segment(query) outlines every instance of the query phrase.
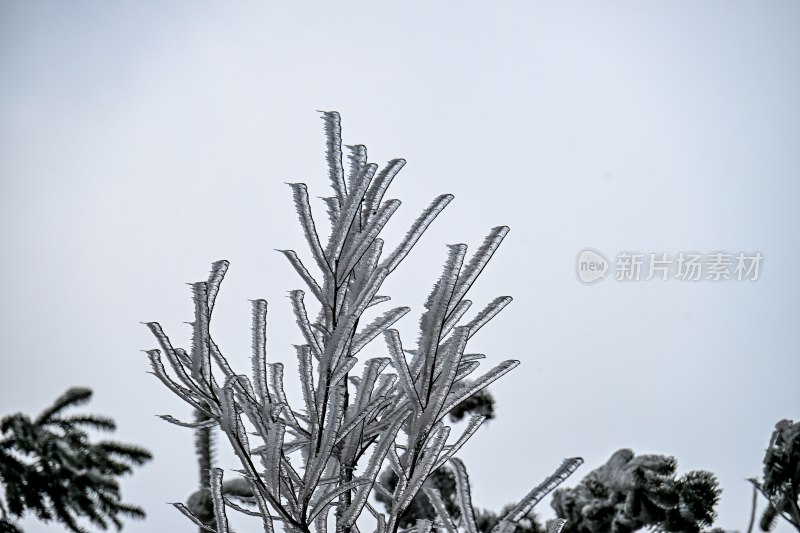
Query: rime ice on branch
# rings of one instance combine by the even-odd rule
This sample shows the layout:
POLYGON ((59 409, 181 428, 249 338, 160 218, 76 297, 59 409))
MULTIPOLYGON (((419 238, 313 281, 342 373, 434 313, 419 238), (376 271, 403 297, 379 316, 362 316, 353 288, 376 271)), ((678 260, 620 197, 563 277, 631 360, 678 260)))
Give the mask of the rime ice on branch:
MULTIPOLYGON (((405 258, 429 226, 454 197, 446 193, 434 199, 413 224, 397 247, 385 254, 380 233, 401 204, 399 200, 383 198, 405 161, 393 159, 382 170, 368 161, 365 146, 349 146, 349 169, 344 171, 339 113, 323 112, 327 145, 326 157, 334 195, 324 199, 331 228, 330 238, 323 245, 317 232, 305 183, 290 184, 296 210, 317 271, 313 275, 293 250, 282 251, 321 308, 317 318, 308 318, 304 290, 291 291, 291 305, 305 344, 296 347, 303 405, 289 406, 284 390, 284 365, 266 360, 266 301, 253 301, 252 375, 235 374, 210 334, 210 317, 228 262, 214 262, 209 280, 192 284, 195 312, 190 352, 174 347, 157 322, 148 324, 162 349, 148 351, 154 374, 174 393, 206 416, 202 426, 219 426, 242 464, 241 476, 249 488, 251 504, 235 503, 223 488, 223 470, 212 469, 209 480, 217 528, 208 527, 183 504, 174 504, 199 526, 221 533, 228 532, 227 508, 260 518, 265 532, 273 532, 277 520, 290 532, 327 531, 330 511, 334 510, 335 531, 357 531, 356 521, 365 509, 375 518, 375 533, 397 533, 399 518, 430 474, 450 460, 458 473, 460 518, 455 521, 437 501, 435 490, 426 492, 439 513, 436 522, 421 520, 414 528, 422 533, 437 530, 476 532, 466 471, 454 455, 479 428, 485 417, 474 415, 458 437, 450 439, 450 427, 442 420, 454 407, 519 364, 508 360, 473 378, 484 355, 466 352, 468 341, 512 300, 507 296, 497 297, 471 318, 465 319, 472 302, 465 297, 509 230, 496 226, 468 260, 466 244, 449 245, 445 264, 424 306, 416 347, 407 351, 393 324, 410 311, 407 307, 394 307, 368 323, 361 322, 365 309, 391 299, 378 294, 385 279, 405 258), (379 336, 386 345, 387 356, 368 359, 360 364, 356 355, 379 336), (372 491, 382 492, 394 502, 389 516, 376 510, 367 499, 372 491), (385 461, 399 477, 392 492, 375 480, 385 461)), ((515 521, 580 466, 581 458, 567 459, 558 470, 524 498, 497 526, 498 533, 513 532, 515 521)), ((164 416, 169 421, 190 428, 198 425, 164 416)))

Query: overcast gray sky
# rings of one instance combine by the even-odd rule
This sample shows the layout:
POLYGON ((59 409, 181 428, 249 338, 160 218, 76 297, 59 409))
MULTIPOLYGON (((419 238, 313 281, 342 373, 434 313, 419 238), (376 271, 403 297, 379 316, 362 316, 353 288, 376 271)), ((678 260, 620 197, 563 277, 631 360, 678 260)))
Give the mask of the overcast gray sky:
MULTIPOLYGON (((96 393, 89 410, 116 417, 119 438, 151 448, 156 459, 123 483, 126 500, 145 506, 149 519, 125 526, 130 533, 195 529, 165 502, 185 500, 196 484, 191 432, 156 419, 163 412, 186 418, 189 410, 150 376, 144 350, 157 345, 141 322, 158 320, 180 345, 188 342, 192 308, 187 283, 205 278, 211 261, 226 258, 232 263, 215 311, 214 336, 236 366, 247 369, 251 297, 270 300, 269 357, 291 363, 299 334, 293 327, 286 291, 302 286, 275 248, 303 248, 286 181, 306 181, 313 197, 328 195, 319 108, 341 111, 345 143, 366 143, 372 161, 408 159, 391 195, 404 201, 388 233, 395 240, 435 195, 448 191, 457 197, 383 291, 414 309, 400 328, 412 340, 424 296, 438 274, 447 242, 478 244, 492 225, 508 224, 512 231, 472 294, 476 304, 507 293, 516 301, 473 342, 493 362, 513 357, 523 364, 493 387, 498 415, 461 453, 472 475, 475 505, 495 509, 520 497, 570 455, 587 459, 570 486, 621 447, 677 456, 680 472, 704 468, 717 474, 723 489, 718 526, 745 530, 752 492, 744 478, 760 475, 763 454, 775 421, 800 418, 798 309, 800 132, 800 5, 796 2, 343 2, 337 6, 280 2, 3 2, 0 6, 0 243, 2 254, 0 412, 37 412, 71 385, 90 386, 96 393), (588 246, 613 259, 619 252, 760 252, 764 258, 758 281, 616 281, 613 276, 588 287, 576 279, 576 254, 588 246)), ((29 533, 61 530, 26 520, 29 533)), ((537 509, 551 516, 548 502, 537 509)))

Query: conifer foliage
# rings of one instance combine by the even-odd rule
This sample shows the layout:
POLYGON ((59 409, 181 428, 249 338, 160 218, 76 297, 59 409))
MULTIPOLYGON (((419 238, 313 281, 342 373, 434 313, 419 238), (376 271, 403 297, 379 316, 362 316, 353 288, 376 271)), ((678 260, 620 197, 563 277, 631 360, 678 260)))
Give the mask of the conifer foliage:
MULTIPOLYGON (((592 471, 574 488, 560 488, 555 492, 551 503, 556 515, 566 520, 561 533, 628 533, 648 528, 666 532, 697 533, 710 526, 715 515, 714 509, 721 493, 714 475, 705 471, 694 471, 680 477, 674 475, 677 465, 674 458, 660 455, 645 455, 635 456, 631 450, 623 449, 616 452, 607 463, 592 471)), ((453 475, 444 466, 425 482, 438 490, 444 505, 449 509, 454 507, 457 496, 453 475)), ((416 519, 435 517, 435 512, 428 501, 418 496, 401 517, 403 524, 413 524, 416 519)), ((490 533, 512 506, 505 506, 499 513, 484 509, 474 512, 479 533, 490 533)), ((517 523, 516 533, 543 533, 552 526, 552 522, 541 524, 532 512, 517 523)), ((386 471, 382 476, 385 485, 394 487, 397 477, 386 471)), ((390 509, 391 501, 378 495, 378 499, 390 509)), ((721 533, 717 528, 708 533, 721 533)))
POLYGON ((714 508, 719 499, 721 491, 714 475, 705 471, 693 471, 676 478, 677 463, 674 458, 660 455, 635 455, 630 449, 622 449, 614 453, 607 463, 592 471, 574 488, 559 489, 553 495, 552 506, 557 514, 567 520, 563 533, 627 533, 646 528, 667 532, 697 533, 711 525, 715 516, 714 508))
MULTIPOLYGON (((305 183, 290 184, 295 207, 316 272, 312 272, 294 250, 281 251, 307 287, 289 294, 296 322, 305 342, 296 348, 302 406, 290 406, 284 390, 284 363, 266 360, 267 301, 253 301, 251 374, 236 374, 211 336, 210 320, 228 262, 214 262, 208 280, 191 284, 195 309, 191 349, 175 348, 158 323, 148 323, 161 348, 148 351, 153 372, 177 396, 207 417, 207 421, 184 422, 165 415, 165 420, 187 427, 219 427, 241 463, 240 482, 247 485, 253 506, 223 490, 223 469, 211 468, 209 486, 216 521, 211 527, 182 504, 173 504, 198 526, 219 533, 228 533, 228 509, 259 517, 265 532, 275 531, 276 523, 289 532, 327 531, 330 517, 338 533, 357 530, 356 521, 364 510, 373 515, 376 533, 394 533, 400 530, 400 517, 431 474, 449 461, 455 471, 460 516, 455 520, 441 504, 436 490, 425 490, 438 514, 435 520, 419 520, 412 528, 421 533, 436 529, 477 533, 466 471, 455 455, 486 418, 472 415, 461 434, 452 439, 444 418, 456 406, 519 364, 510 359, 480 374, 482 355, 466 351, 469 340, 511 301, 511 297, 499 296, 466 320, 472 302, 465 297, 508 232, 508 227, 495 227, 469 259, 466 244, 448 245, 446 260, 425 304, 414 349, 391 327, 411 309, 397 306, 369 319, 367 309, 391 300, 379 292, 384 281, 402 262, 432 222, 453 199, 451 194, 440 195, 423 211, 397 246, 387 251, 380 234, 401 203, 385 197, 389 187, 406 161, 394 158, 381 170, 368 160, 365 146, 347 146, 349 169, 344 166, 339 116, 337 112, 325 112, 326 156, 333 195, 324 199, 332 232, 325 243, 318 234, 305 183), (390 513, 378 512, 367 499, 374 490, 392 498, 390 513), (385 462, 399 478, 395 489, 384 488, 376 478, 385 462), (382 340, 386 356, 359 360, 369 342, 382 340)), ((561 467, 504 516, 495 529, 499 533, 507 533, 547 493, 574 472, 581 462, 580 458, 566 459, 561 467)))
POLYGON ((760 526, 763 531, 769 531, 774 527, 777 516, 781 516, 800 532, 800 422, 794 422, 790 420, 781 420, 776 425, 764 458, 763 483, 755 479, 750 480, 754 485, 768 500, 768 506, 761 517, 760 526))
POLYGON ((134 466, 142 465, 152 457, 148 451, 139 447, 111 441, 91 442, 86 430, 115 431, 116 425, 111 418, 89 414, 67 414, 68 409, 88 402, 93 392, 88 388, 71 388, 33 420, 20 412, 0 419, 0 483, 3 488, 5 503, 0 498, 0 531, 21 532, 15 521, 29 511, 43 521, 57 520, 73 532, 86 531, 77 523, 80 517, 105 530, 111 523, 119 530, 122 526, 121 517, 144 518, 144 511, 139 507, 122 502, 118 477, 132 472, 134 466))

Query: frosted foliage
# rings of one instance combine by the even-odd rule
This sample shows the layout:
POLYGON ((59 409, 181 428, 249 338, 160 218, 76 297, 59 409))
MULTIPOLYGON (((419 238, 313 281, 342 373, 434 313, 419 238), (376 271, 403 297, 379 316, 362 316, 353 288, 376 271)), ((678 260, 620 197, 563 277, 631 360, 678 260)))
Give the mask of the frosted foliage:
POLYGON ((800 532, 800 423, 785 419, 777 422, 764 458, 763 482, 756 479, 749 479, 754 485, 754 489, 760 492, 767 500, 768 504, 759 523, 761 530, 767 532, 772 530, 778 517, 784 519, 800 532))
MULTIPOLYGON (((660 455, 635 455, 630 449, 623 449, 614 453, 608 461, 588 474, 576 487, 556 490, 551 504, 556 513, 568 521, 562 525, 563 533, 627 533, 646 528, 667 532, 699 533, 712 524, 715 515, 714 508, 720 494, 717 481, 711 473, 704 471, 693 471, 681 476, 676 476, 677 463, 674 458, 660 455)), ((707 533, 719 533, 719 529, 707 533)))
MULTIPOLYGON (((174 504, 203 530, 228 531, 225 509, 259 517, 264 531, 280 530, 325 532, 331 520, 337 531, 356 531, 356 521, 365 510, 374 518, 375 533, 395 533, 400 530, 400 516, 436 469, 453 460, 461 472, 460 513, 457 520, 436 500, 437 520, 419 520, 411 530, 476 531, 464 466, 453 456, 484 421, 476 416, 460 434, 453 434, 443 418, 461 401, 478 392, 519 363, 510 359, 486 371, 478 371, 482 356, 464 353, 470 338, 512 300, 500 296, 469 319, 467 293, 508 232, 508 227, 495 227, 471 257, 465 244, 450 245, 447 260, 427 300, 414 350, 405 351, 399 332, 390 328, 411 310, 403 306, 386 310, 371 321, 361 321, 366 308, 390 300, 378 293, 386 277, 398 266, 453 197, 449 194, 434 198, 395 248, 385 254, 380 234, 401 204, 398 200, 384 198, 405 161, 395 158, 382 170, 367 161, 367 149, 361 145, 342 150, 340 118, 337 112, 325 112, 326 157, 333 194, 323 200, 331 227, 330 239, 323 244, 317 231, 306 184, 291 184, 293 201, 315 268, 310 270, 293 250, 281 250, 309 292, 296 290, 289 293, 294 317, 306 343, 296 348, 303 405, 289 405, 284 390, 283 364, 266 360, 267 303, 260 299, 253 302, 252 376, 235 374, 211 336, 210 318, 216 296, 229 265, 224 260, 214 264, 209 280, 191 285, 195 306, 192 344, 189 353, 173 347, 157 322, 148 324, 161 348, 148 351, 154 375, 179 397, 202 414, 202 425, 165 416, 166 421, 189 427, 217 426, 212 430, 221 431, 242 464, 234 474, 212 469, 209 490, 214 509, 214 521, 195 515, 190 507, 174 504), (391 491, 375 482, 380 470, 390 463, 399 480, 391 491), (378 513, 367 501, 375 490, 394 501, 390 512, 378 513), (369 345, 372 354, 380 348, 370 343, 384 344, 385 356, 363 360, 356 357, 369 345), (306 299, 313 298, 321 310, 316 319, 308 317, 306 299), (231 494, 232 481, 238 481, 236 494, 231 494), (342 153, 349 153, 346 172, 342 153)), ((529 495, 503 520, 503 531, 512 531, 520 509, 527 509, 535 499, 529 495)), ((548 480, 547 492, 566 477, 581 461, 573 458, 548 480)))

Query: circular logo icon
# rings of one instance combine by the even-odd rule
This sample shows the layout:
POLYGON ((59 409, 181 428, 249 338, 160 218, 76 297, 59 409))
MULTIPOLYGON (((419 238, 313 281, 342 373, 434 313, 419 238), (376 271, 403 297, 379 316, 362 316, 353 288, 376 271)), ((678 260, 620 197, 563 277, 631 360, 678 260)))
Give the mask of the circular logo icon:
POLYGON ((586 248, 577 255, 576 267, 578 279, 585 284, 592 284, 604 279, 609 268, 609 263, 606 257, 598 251, 588 248, 586 248))

